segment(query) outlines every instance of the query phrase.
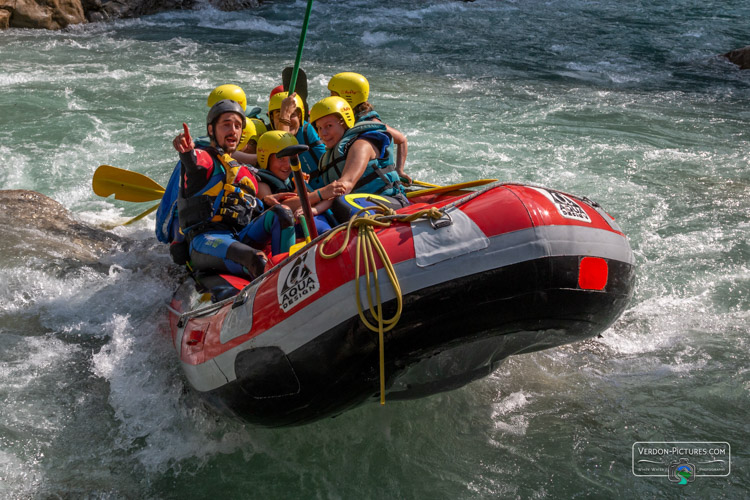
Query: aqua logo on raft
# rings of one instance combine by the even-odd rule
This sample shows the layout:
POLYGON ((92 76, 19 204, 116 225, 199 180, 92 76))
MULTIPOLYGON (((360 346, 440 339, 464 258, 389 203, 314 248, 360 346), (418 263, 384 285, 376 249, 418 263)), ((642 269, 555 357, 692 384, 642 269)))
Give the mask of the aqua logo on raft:
POLYGON ((277 285, 277 295, 279 304, 284 312, 287 312, 304 299, 308 298, 320 289, 320 285, 316 271, 315 263, 316 251, 317 245, 282 268, 279 275, 279 279, 277 285))
POLYGON ((577 220, 590 223, 591 221, 590 217, 578 203, 568 196, 562 193, 541 188, 530 187, 544 195, 548 200, 554 204, 561 216, 565 218, 577 220))
POLYGON ((698 477, 724 477, 729 475, 731 470, 731 446, 726 442, 635 442, 632 448, 632 468, 634 476, 657 476, 666 477, 672 482, 679 485, 686 485, 694 481, 698 477))

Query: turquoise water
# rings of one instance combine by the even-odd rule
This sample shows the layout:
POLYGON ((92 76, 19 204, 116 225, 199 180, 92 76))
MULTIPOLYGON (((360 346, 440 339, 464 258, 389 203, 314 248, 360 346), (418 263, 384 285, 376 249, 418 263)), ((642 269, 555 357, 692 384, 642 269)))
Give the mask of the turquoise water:
MULTIPOLYGON (((303 58, 311 102, 324 96, 330 75, 352 69, 369 77, 373 103, 388 122, 409 136, 408 173, 426 182, 449 183, 488 177, 545 185, 596 199, 616 218, 631 241, 637 264, 637 291, 623 317, 599 339, 508 360, 497 372, 460 390, 416 401, 367 406, 300 428, 268 430, 218 418, 191 396, 167 337, 164 306, 179 277, 152 233, 153 219, 113 230, 129 243, 93 265, 77 264, 54 252, 55 240, 36 234, 21 251, 0 247, 0 498, 482 498, 661 497, 744 498, 748 496, 749 363, 750 76, 715 55, 748 44, 750 6, 745 2, 643 1, 399 2, 315 2, 303 58), (686 486, 632 474, 631 453, 635 441, 727 441, 732 447, 732 469, 728 477, 700 477, 686 486)), ((97 198, 89 186, 94 169, 104 163, 141 172, 165 184, 176 158, 170 142, 185 120, 194 131, 202 129, 208 92, 221 83, 237 83, 245 89, 250 104, 265 107, 267 96, 295 55, 306 3, 270 2, 257 10, 229 13, 207 9, 75 27, 61 32, 0 31, 0 189, 34 189, 62 203, 80 220, 97 227, 124 221, 151 206, 97 198)))

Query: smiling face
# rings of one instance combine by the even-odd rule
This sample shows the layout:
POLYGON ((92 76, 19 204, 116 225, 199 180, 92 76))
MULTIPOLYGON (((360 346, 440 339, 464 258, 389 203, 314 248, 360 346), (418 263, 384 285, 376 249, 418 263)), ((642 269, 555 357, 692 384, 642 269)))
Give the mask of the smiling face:
POLYGON ((279 179, 284 180, 288 179, 292 172, 290 164, 290 157, 277 158, 275 154, 270 154, 268 162, 268 170, 279 179))
POLYGON ((327 149, 333 148, 341 139, 347 129, 342 118, 337 114, 331 114, 323 117, 315 121, 315 126, 321 139, 324 143, 327 149))
POLYGON ((222 114, 215 123, 214 130, 210 130, 211 126, 209 126, 209 132, 213 132, 213 136, 218 146, 228 153, 233 153, 236 149, 242 134, 243 124, 241 117, 237 113, 228 112, 222 114))

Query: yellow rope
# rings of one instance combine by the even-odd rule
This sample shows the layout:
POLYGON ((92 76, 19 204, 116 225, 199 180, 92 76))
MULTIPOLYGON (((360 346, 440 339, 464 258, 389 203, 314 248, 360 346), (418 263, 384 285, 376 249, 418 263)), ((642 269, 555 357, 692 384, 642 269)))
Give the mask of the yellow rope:
POLYGON ((394 222, 408 222, 425 217, 437 219, 442 217, 442 212, 434 207, 406 215, 397 214, 392 210, 374 200, 370 200, 379 206, 362 208, 352 216, 346 226, 340 226, 334 229, 323 239, 318 251, 321 258, 332 259, 342 254, 348 246, 353 228, 357 228, 358 239, 355 255, 355 276, 356 298, 359 317, 365 326, 372 331, 378 333, 379 345, 380 395, 381 406, 385 404, 385 373, 384 350, 384 333, 395 327, 401 316, 403 305, 403 299, 399 281, 392 263, 374 228, 387 228, 394 222), (382 304, 375 252, 378 254, 396 296, 397 310, 391 318, 387 319, 383 317, 382 304), (363 262, 369 310, 377 325, 373 325, 366 317, 361 305, 360 292, 360 270, 362 254, 364 254, 363 262), (324 250, 328 242, 341 231, 347 231, 340 249, 328 255, 324 250), (375 299, 374 303, 371 290, 374 286, 375 299), (374 274, 371 286, 370 273, 374 274), (376 213, 372 214, 363 213, 368 211, 376 213))

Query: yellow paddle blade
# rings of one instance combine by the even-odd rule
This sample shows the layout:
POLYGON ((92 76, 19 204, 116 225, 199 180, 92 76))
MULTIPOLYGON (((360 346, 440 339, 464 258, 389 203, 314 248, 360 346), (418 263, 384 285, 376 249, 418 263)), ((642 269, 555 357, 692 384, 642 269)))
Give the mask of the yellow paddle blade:
POLYGON ((95 172, 92 181, 92 186, 94 191, 98 196, 107 197, 113 194, 117 200, 136 202, 152 201, 161 199, 165 189, 155 181, 145 175, 111 166, 109 165, 100 165, 95 172))
POLYGON ((412 186, 427 188, 431 188, 442 187, 438 185, 414 179, 412 181, 412 186))
POLYGON ((445 186, 441 186, 423 189, 409 192, 406 194, 407 198, 411 198, 428 194, 434 194, 445 193, 489 184, 497 181, 497 179, 482 179, 480 180, 471 181, 445 186))

